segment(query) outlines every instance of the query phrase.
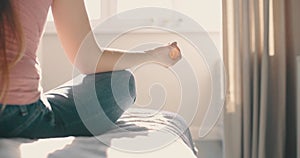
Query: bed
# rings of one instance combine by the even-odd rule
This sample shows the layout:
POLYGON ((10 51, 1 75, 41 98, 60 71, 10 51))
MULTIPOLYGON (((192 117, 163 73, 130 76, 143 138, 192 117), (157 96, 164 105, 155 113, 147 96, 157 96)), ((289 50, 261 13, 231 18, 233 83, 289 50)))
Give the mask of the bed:
POLYGON ((133 108, 128 110, 116 123, 119 128, 115 128, 104 134, 94 137, 72 137, 56 138, 40 139, 36 140, 16 138, 14 139, 0 139, 0 158, 63 158, 67 157, 78 158, 132 158, 175 157, 196 158, 196 149, 193 144, 190 132, 183 118, 171 112, 158 112, 148 109, 133 108))

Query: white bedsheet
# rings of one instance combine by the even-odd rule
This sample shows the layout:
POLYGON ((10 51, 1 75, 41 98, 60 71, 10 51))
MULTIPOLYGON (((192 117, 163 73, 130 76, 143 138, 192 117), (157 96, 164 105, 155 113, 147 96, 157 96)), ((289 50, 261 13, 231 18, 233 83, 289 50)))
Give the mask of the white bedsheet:
POLYGON ((191 141, 190 135, 181 118, 170 113, 163 113, 153 116, 143 117, 150 111, 131 110, 130 116, 125 114, 117 123, 121 128, 114 129, 100 136, 94 137, 76 137, 52 138, 35 140, 16 138, 18 139, 0 139, 0 158, 79 158, 151 158, 179 157, 190 158, 196 158, 193 144, 191 141))

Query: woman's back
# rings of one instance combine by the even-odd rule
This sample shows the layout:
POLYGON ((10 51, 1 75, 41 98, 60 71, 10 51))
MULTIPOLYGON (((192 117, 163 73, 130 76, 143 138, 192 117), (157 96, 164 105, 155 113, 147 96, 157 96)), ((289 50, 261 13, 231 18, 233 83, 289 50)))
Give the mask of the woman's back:
MULTIPOLYGON (((40 81, 40 76, 39 63, 37 62, 36 55, 37 48, 44 28, 44 26, 49 8, 53 0, 13 0, 13 6, 17 8, 16 10, 19 16, 23 32, 24 42, 24 55, 20 61, 10 70, 9 83, 9 88, 6 95, 6 103, 8 104, 23 105, 35 102, 40 98, 41 89, 39 85, 40 81)), ((15 57, 18 52, 18 46, 13 40, 13 38, 8 38, 7 43, 6 49, 8 54, 8 59, 11 60, 15 57)), ((7 35, 11 34, 10 32, 6 32, 7 35)), ((0 86, 0 91, 2 89, 0 86)))

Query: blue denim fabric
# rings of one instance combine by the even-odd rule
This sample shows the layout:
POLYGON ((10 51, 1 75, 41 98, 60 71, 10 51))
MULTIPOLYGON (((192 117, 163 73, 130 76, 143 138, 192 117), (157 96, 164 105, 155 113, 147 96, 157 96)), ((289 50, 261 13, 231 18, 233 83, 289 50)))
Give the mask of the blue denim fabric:
MULTIPOLYGON (((135 81, 133 75, 128 71, 118 71, 101 73, 89 75, 81 75, 63 85, 60 86, 44 94, 47 100, 47 102, 40 100, 34 103, 27 105, 7 105, 5 109, 0 116, 0 137, 14 137, 37 138, 62 137, 65 136, 88 136, 97 134, 101 134, 113 128, 112 124, 123 114, 124 110, 128 109, 134 102, 136 97, 135 86, 135 81), (92 129, 87 128, 83 122, 91 123, 96 127, 92 129), (97 101, 93 100, 92 95, 96 97, 97 101)), ((2 106, 0 103, 0 109, 2 106)))

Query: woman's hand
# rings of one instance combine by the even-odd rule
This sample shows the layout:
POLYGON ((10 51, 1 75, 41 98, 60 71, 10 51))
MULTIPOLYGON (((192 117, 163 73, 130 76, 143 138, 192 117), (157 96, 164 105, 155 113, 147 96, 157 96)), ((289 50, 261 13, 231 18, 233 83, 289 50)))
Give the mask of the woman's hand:
POLYGON ((177 42, 173 42, 173 43, 166 46, 162 46, 145 52, 150 55, 152 59, 153 62, 160 64, 166 67, 170 67, 176 64, 182 57, 181 52, 178 46, 177 47, 177 42))

